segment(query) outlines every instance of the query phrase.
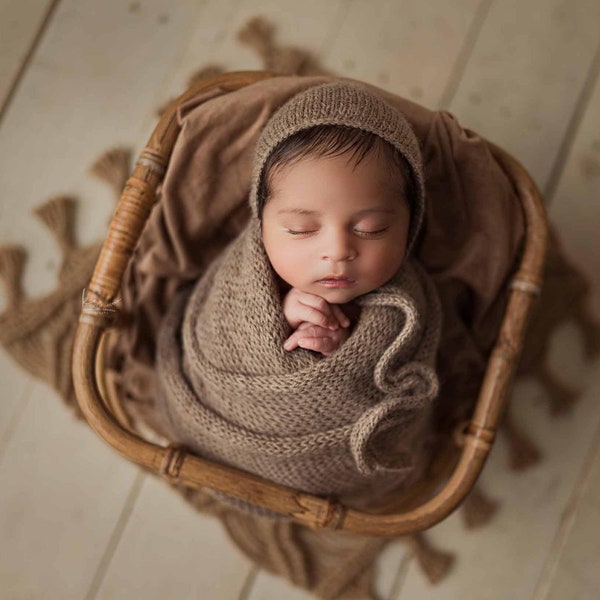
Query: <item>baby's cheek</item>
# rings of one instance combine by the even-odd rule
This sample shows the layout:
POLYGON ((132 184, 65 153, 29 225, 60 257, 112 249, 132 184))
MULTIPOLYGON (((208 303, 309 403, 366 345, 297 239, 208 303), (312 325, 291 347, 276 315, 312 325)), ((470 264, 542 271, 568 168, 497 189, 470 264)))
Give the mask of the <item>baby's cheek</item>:
POLYGON ((298 284, 302 282, 301 275, 303 271, 302 256, 298 251, 290 248, 282 244, 272 252, 269 257, 272 265, 277 274, 292 287, 300 287, 298 284))
POLYGON ((403 263, 405 255, 405 249, 397 245, 391 244, 383 248, 369 257, 367 269, 370 273, 374 288, 382 285, 388 281, 396 273, 403 263))

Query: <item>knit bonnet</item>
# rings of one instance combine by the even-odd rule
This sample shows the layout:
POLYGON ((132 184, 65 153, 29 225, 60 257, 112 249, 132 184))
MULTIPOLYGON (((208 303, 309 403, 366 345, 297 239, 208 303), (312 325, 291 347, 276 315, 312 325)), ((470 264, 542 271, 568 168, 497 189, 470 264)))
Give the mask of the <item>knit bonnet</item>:
POLYGON ((297 132, 319 125, 338 125, 356 128, 375 134, 395 147, 405 159, 413 178, 414 196, 410 205, 410 224, 407 243, 407 254, 411 251, 422 225, 425 207, 425 194, 422 161, 417 139, 409 123, 401 113, 378 96, 362 86, 345 82, 335 82, 312 87, 296 95, 276 111, 265 126, 257 142, 250 197, 250 204, 254 217, 261 218, 263 206, 259 204, 258 192, 264 172, 264 166, 269 156, 280 143, 297 132))

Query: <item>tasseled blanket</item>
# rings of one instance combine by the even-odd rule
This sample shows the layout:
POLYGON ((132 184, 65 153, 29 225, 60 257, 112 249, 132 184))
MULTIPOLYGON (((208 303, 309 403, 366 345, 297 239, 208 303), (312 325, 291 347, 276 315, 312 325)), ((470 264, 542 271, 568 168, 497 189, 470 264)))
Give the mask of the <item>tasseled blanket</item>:
POLYGON ((432 401, 438 393, 438 383, 434 368, 440 333, 441 312, 434 285, 415 261, 407 260, 389 283, 355 300, 361 308, 360 317, 348 340, 328 358, 300 348, 288 353, 282 345, 292 331, 283 314, 279 288, 260 238, 260 225, 252 219, 242 233, 211 266, 191 292, 183 292, 171 307, 159 337, 157 363, 161 405, 176 439, 201 455, 246 470, 282 484, 316 494, 356 495, 376 484, 378 492, 414 482, 425 466, 424 449, 432 401))

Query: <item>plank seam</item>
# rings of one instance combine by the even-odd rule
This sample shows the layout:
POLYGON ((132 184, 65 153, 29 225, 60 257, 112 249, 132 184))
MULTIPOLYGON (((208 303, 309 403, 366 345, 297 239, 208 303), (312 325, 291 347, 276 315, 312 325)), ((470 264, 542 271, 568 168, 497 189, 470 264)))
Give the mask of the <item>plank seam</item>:
POLYGON ((553 577, 559 562, 560 558, 576 519, 578 507, 589 485, 594 463, 600 459, 600 421, 594 436, 578 478, 563 512, 560 524, 552 542, 531 600, 545 600, 550 592, 553 577))
POLYGON ((259 569, 255 567, 251 567, 244 581, 238 600, 248 600, 253 587, 254 583, 259 572, 259 569))
POLYGON ((407 578, 409 569, 415 558, 413 551, 407 551, 402 558, 399 565, 390 590, 389 600, 401 600, 401 593, 407 578))
POLYGON ((329 31, 320 47, 317 58, 325 61, 332 50, 338 36, 349 13, 349 8, 353 1, 354 0, 341 0, 329 31))
POLYGON ((20 396, 17 409, 12 416, 4 433, 0 439, 0 465, 5 457, 4 456, 12 438, 16 431, 23 415, 30 401, 31 397, 36 385, 34 381, 28 381, 23 392, 20 396))
POLYGON ((38 48, 58 5, 61 0, 52 0, 35 34, 32 42, 28 51, 23 59, 19 68, 14 76, 4 100, 0 109, 0 126, 7 111, 13 100, 17 90, 32 60, 34 55, 38 48))
POLYGON ((93 578, 89 589, 84 600, 95 600, 113 557, 140 493, 141 489, 146 477, 145 473, 140 470, 136 476, 124 504, 120 514, 93 578))
POLYGON ((549 207, 556 191, 564 170, 569 155, 573 147, 576 136, 594 91, 600 71, 600 38, 585 81, 578 98, 570 120, 553 164, 548 182, 545 187, 543 194, 546 206, 549 207))
POLYGON ((484 24, 488 16, 493 0, 481 0, 471 24, 468 30, 449 78, 445 89, 438 104, 438 109, 447 109, 451 104, 455 96, 480 34, 484 24))

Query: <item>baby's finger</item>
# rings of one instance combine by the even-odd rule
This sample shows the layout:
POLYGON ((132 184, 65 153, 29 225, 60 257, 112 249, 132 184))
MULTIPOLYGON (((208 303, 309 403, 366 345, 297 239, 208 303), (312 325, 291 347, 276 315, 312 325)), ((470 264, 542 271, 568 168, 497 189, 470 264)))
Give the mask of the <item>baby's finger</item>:
POLYGON ((334 350, 336 346, 335 341, 328 337, 309 337, 305 338, 300 338, 298 341, 298 346, 307 349, 319 352, 325 354, 329 354, 334 350))
POLYGON ((343 311, 339 306, 334 304, 335 305, 331 305, 332 311, 340 326, 345 328, 350 325, 350 321, 343 311))
POLYGON ((337 320, 332 316, 322 313, 316 308, 305 306, 304 309, 300 313, 303 319, 315 325, 317 325, 330 330, 335 330, 339 328, 337 320))
MULTIPOLYGON (((284 343, 283 346, 285 350, 290 351, 294 349, 299 347, 298 342, 301 336, 299 330, 295 330, 288 338, 284 343)), ((305 335, 304 333, 301 335, 305 335)))
POLYGON ((288 338, 283 345, 284 349, 290 351, 298 347, 298 340, 303 337, 318 337, 326 330, 308 322, 303 322, 288 338))
POLYGON ((303 294, 298 300, 300 305, 303 309, 302 314, 303 319, 312 323, 334 330, 339 328, 339 322, 332 309, 332 305, 322 298, 318 296, 310 294, 303 294))

